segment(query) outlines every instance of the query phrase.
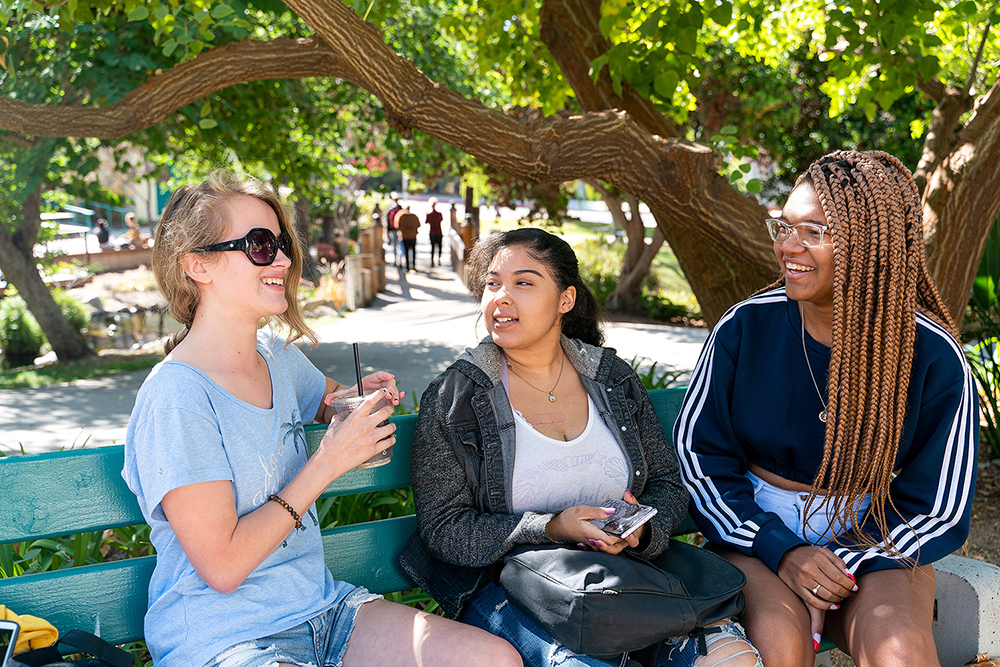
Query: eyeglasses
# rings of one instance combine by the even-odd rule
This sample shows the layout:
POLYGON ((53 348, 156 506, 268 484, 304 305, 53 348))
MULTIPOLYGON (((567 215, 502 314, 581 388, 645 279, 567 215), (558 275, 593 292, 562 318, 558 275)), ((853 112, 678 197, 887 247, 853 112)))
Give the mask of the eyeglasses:
POLYGON ((234 251, 243 251, 252 264, 259 266, 267 266, 273 264, 279 249, 290 257, 292 240, 287 233, 282 232, 278 239, 270 230, 265 228, 254 228, 249 231, 245 237, 196 248, 195 251, 215 252, 234 251))
POLYGON ((824 233, 830 227, 809 223, 802 223, 793 226, 775 218, 769 218, 765 222, 770 238, 777 243, 784 243, 790 235, 794 236, 799 245, 806 247, 816 247, 822 245, 824 240, 824 233))

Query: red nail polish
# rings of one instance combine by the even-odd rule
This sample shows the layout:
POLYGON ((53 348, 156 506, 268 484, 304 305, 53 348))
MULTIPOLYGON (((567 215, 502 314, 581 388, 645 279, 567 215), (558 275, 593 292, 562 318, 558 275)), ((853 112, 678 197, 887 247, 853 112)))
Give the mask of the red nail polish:
POLYGON ((814 652, 816 652, 818 653, 820 645, 820 643, 814 639, 813 642, 814 648, 814 652))
POLYGON ((850 573, 847 573, 847 575, 856 585, 856 580, 854 576, 850 573))

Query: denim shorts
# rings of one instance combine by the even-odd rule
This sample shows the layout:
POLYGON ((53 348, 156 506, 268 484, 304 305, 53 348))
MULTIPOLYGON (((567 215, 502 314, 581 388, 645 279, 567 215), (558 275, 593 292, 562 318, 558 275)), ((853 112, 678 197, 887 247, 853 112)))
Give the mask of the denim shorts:
MULTIPOLYGON (((502 588, 491 582, 473 597, 462 616, 461 621, 485 630, 508 641, 520 654, 526 667, 604 667, 621 664, 621 657, 600 659, 588 655, 574 653, 558 642, 548 633, 508 601, 502 588)), ((699 656, 699 644, 693 636, 668 638, 657 652, 656 667, 690 667, 699 656)), ((725 635, 735 635, 745 639, 742 629, 737 623, 728 623, 723 626, 725 632, 709 636, 708 643, 713 643, 725 635)), ((749 646, 748 651, 757 652, 749 646)), ((757 665, 761 665, 758 656, 757 665)))
MULTIPOLYGON (((809 492, 799 492, 782 489, 763 480, 750 472, 745 472, 746 476, 753 485, 755 502, 766 512, 776 513, 784 524, 797 535, 813 545, 820 546, 826 545, 841 533, 835 533, 831 523, 834 519, 824 496, 817 495, 811 507, 807 525, 805 519, 806 502, 809 496, 809 492)), ((870 504, 870 494, 857 503, 858 516, 863 516, 870 504)), ((849 520, 847 530, 851 528, 849 520)))
POLYGON ((381 597, 359 586, 324 612, 290 629, 255 640, 245 641, 227 648, 207 663, 205 667, 271 667, 282 662, 311 667, 340 667, 354 626, 357 613, 362 604, 381 597))

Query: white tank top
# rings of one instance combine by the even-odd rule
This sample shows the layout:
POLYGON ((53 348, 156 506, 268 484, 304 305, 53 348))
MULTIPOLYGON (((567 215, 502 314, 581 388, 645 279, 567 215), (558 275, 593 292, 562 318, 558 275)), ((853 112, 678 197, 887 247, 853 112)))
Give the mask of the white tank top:
MULTIPOLYGON (((588 394, 588 415, 587 426, 581 435, 570 441, 555 440, 539 432, 514 408, 516 449, 512 483, 513 509, 515 513, 532 512, 557 512, 576 505, 602 506, 608 498, 623 499, 629 477, 628 464, 621 448, 598 413, 595 405, 588 394)), ((502 381, 507 388, 506 369, 502 367, 502 381)))

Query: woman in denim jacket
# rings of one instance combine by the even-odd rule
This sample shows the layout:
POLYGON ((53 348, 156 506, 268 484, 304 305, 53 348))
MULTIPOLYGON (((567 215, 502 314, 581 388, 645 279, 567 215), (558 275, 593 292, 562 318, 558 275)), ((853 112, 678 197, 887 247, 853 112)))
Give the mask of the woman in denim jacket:
MULTIPOLYGON (((470 260, 474 285, 489 336, 433 381, 422 396, 414 440, 411 472, 419 529, 404 549, 399 561, 416 583, 437 600, 446 614, 504 637, 518 649, 526 665, 605 665, 591 656, 573 654, 507 601, 496 581, 505 555, 518 545, 564 543, 615 554, 627 549, 644 558, 655 558, 669 546, 670 534, 686 516, 689 498, 680 481, 676 457, 664 435, 648 395, 634 371, 609 348, 603 348, 596 301, 580 279, 575 255, 566 242, 539 229, 519 229, 488 237, 477 245, 470 260), (626 540, 605 533, 590 522, 613 513, 600 505, 611 498, 654 506, 659 513, 626 540)), ((658 664, 711 666, 727 658, 726 667, 753 665, 758 659, 735 623, 723 623, 721 632, 708 635, 708 656, 698 656, 697 643, 676 637, 659 650, 658 664)))

